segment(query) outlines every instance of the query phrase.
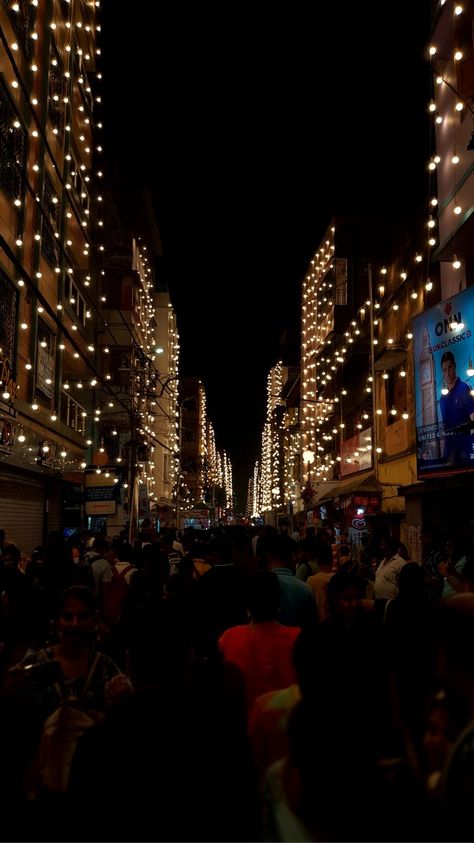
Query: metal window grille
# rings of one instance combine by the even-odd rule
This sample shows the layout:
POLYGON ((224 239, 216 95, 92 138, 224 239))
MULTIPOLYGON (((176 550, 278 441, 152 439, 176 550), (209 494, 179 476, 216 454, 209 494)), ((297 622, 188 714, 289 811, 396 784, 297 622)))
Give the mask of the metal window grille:
POLYGON ((84 407, 74 400, 67 391, 61 390, 62 394, 61 407, 61 421, 76 432, 83 436, 85 435, 85 425, 86 419, 84 407))
POLYGON ((25 142, 26 134, 23 126, 14 126, 15 122, 19 122, 16 110, 4 83, 0 79, 0 188, 12 199, 21 198, 23 190, 23 175, 25 164, 25 142))
POLYGON ((1 356, 9 359, 12 364, 14 357, 16 330, 17 292, 6 278, 0 275, 0 349, 3 351, 1 356))
POLYGON ((61 144, 64 139, 65 113, 65 107, 64 98, 66 94, 66 87, 62 62, 55 48, 53 48, 52 53, 49 73, 48 92, 48 115, 51 123, 56 130, 56 135, 61 144))
POLYGON ((10 19, 20 46, 26 58, 30 59, 32 45, 31 42, 30 33, 32 26, 34 14, 34 8, 29 0, 16 0, 15 4, 19 11, 13 11, 10 0, 4 0, 4 4, 7 8, 9 13, 10 19))
POLYGON ((59 261, 59 243, 56 234, 59 228, 60 210, 58 198, 49 175, 46 172, 45 179, 43 205, 41 250, 43 256, 51 266, 56 266, 59 261))

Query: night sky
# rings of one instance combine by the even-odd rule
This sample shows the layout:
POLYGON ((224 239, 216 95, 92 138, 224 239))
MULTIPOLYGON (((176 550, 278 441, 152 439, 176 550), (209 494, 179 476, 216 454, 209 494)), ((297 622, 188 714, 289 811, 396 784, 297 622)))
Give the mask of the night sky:
POLYGON ((429 127, 425 106, 430 98, 429 69, 421 54, 429 36, 429 0, 314 4, 214 4, 208 8, 139 0, 127 4, 102 0, 102 42, 105 143, 108 172, 121 184, 151 187, 167 263, 171 297, 177 313, 181 342, 181 373, 202 378, 219 448, 225 448, 232 458, 240 508, 245 507, 247 480, 257 456, 265 410, 267 371, 280 357, 279 342, 284 330, 298 331, 301 280, 333 212, 390 212, 426 208, 427 194, 426 162, 429 155, 429 127))

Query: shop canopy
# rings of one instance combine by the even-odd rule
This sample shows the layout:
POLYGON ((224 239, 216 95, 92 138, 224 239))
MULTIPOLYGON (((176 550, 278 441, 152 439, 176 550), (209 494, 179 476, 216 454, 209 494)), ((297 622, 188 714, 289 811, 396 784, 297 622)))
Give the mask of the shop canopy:
POLYGON ((322 495, 318 498, 317 505, 341 496, 360 492, 365 494, 376 493, 380 493, 381 488, 376 479, 373 471, 361 473, 356 476, 347 477, 339 481, 335 481, 330 484, 330 488, 323 487, 322 495))

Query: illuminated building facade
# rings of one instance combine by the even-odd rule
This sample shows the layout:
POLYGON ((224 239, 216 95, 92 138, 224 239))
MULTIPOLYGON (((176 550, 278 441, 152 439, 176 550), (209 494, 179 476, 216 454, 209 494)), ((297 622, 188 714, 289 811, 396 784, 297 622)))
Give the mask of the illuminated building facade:
POLYGON ((100 281, 96 258, 104 246, 101 239, 102 207, 100 185, 100 120, 95 115, 100 98, 100 74, 97 69, 98 2, 44 2, 22 0, 0 4, 0 86, 1 108, 0 139, 0 366, 2 377, 0 400, 0 523, 27 553, 52 529, 80 526, 83 515, 82 483, 88 440, 94 438, 91 394, 65 390, 65 382, 74 379, 90 386, 98 377, 96 330, 101 320, 100 281))

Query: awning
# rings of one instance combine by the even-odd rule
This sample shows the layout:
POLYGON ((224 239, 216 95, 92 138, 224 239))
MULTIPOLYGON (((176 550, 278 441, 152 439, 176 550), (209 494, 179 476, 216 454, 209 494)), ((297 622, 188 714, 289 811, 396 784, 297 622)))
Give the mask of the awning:
POLYGON ((380 493, 381 488, 376 479, 373 471, 361 473, 356 476, 351 476, 335 482, 330 490, 326 490, 320 499, 320 503, 331 500, 342 495, 352 494, 356 492, 373 493, 380 493))
POLYGON ((313 509, 318 506, 322 499, 329 499, 330 494, 333 488, 338 486, 340 481, 321 481, 313 486, 314 490, 314 493, 310 503, 308 505, 308 509, 313 509))

